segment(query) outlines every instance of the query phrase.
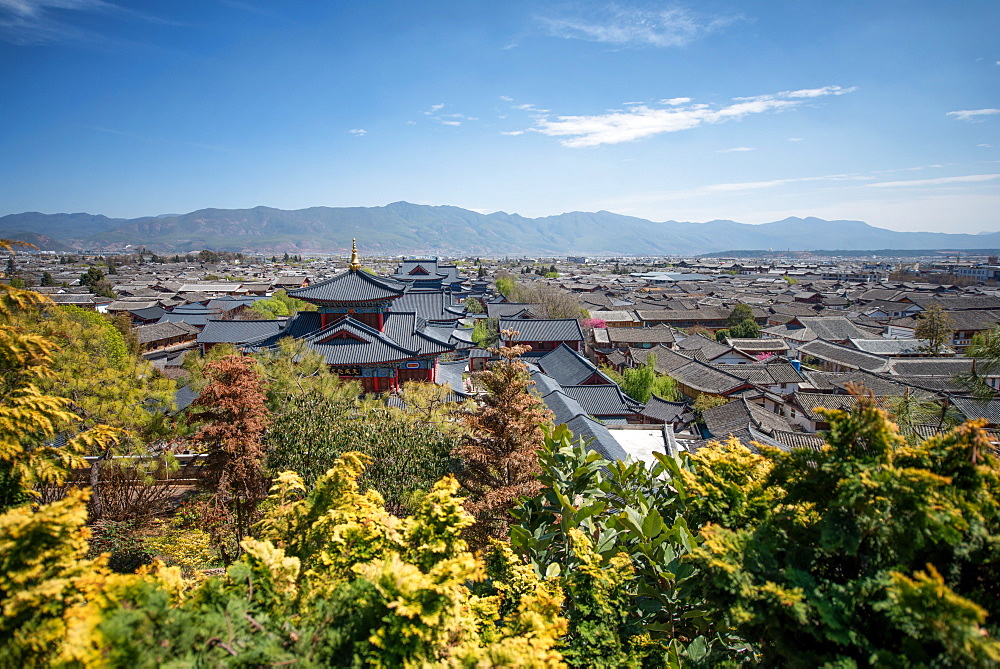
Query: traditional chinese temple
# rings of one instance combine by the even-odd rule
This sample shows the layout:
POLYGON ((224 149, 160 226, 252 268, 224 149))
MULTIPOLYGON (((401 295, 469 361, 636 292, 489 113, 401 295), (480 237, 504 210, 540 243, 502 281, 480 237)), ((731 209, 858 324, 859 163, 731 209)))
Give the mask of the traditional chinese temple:
POLYGON ((361 381, 365 392, 382 392, 396 389, 409 379, 436 382, 440 356, 459 352, 474 346, 470 339, 470 331, 457 328, 457 321, 464 309, 451 305, 441 289, 418 289, 414 284, 372 275, 362 269, 355 243, 347 270, 330 278, 305 287, 288 291, 288 295, 317 306, 318 311, 298 312, 277 333, 247 344, 249 350, 260 350, 273 346, 283 337, 294 337, 324 356, 331 368, 343 378, 361 381))

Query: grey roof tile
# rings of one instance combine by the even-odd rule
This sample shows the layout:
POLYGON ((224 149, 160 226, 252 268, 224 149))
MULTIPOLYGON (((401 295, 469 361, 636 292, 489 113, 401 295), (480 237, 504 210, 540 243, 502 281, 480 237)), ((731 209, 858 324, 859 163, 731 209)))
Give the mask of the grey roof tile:
POLYGON ((514 341, 527 342, 568 342, 572 341, 582 342, 584 338, 578 320, 574 319, 499 319, 499 331, 509 330, 519 332, 514 341))
POLYGON ((314 303, 360 302, 378 301, 397 298, 404 294, 406 287, 393 280, 374 276, 362 270, 347 270, 330 278, 303 288, 288 290, 288 296, 314 303))

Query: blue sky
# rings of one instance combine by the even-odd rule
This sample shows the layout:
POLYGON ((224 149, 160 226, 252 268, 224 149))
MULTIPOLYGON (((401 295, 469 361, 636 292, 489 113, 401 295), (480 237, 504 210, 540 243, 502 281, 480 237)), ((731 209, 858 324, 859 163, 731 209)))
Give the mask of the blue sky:
POLYGON ((0 0, 0 213, 83 211, 125 217, 185 212, 207 207, 377 206, 400 200, 537 216, 602 209, 659 221, 728 219, 757 224, 796 215, 861 220, 893 230, 1000 231, 1000 1, 984 0, 697 2, 440 2, 207 0, 148 2, 100 0, 0 0))

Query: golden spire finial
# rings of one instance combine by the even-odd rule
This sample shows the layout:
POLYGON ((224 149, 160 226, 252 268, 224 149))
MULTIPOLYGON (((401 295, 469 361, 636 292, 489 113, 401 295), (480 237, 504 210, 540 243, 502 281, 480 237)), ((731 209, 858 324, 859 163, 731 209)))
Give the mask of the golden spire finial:
POLYGON ((356 271, 361 270, 361 264, 358 255, 356 245, 356 239, 352 239, 352 251, 350 260, 349 265, 349 269, 356 271))

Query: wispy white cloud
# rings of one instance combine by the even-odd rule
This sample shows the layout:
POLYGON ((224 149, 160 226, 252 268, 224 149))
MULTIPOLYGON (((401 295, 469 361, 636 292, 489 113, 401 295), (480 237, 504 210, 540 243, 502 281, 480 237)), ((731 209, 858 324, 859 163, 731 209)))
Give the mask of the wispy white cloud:
POLYGON ((367 134, 367 130, 360 128, 356 129, 350 129, 349 132, 350 133, 356 136, 363 136, 367 134))
POLYGON ((660 134, 692 129, 702 125, 740 119, 748 115, 785 110, 801 106, 807 101, 826 96, 842 95, 854 91, 854 87, 827 86, 816 89, 806 89, 735 99, 732 105, 717 107, 705 104, 678 104, 663 108, 642 105, 622 111, 612 111, 604 114, 585 116, 559 116, 553 119, 545 117, 539 118, 532 130, 548 136, 561 137, 560 143, 568 147, 589 147, 633 141, 660 134))
POLYGON ((976 145, 978 146, 976 147, 985 148, 993 148, 992 144, 985 143, 981 143, 976 145))
POLYGON ((1000 109, 990 108, 985 109, 969 110, 962 110, 947 112, 946 115, 958 120, 973 121, 982 120, 982 117, 1000 114, 1000 109))
POLYGON ((717 153, 726 153, 745 152, 749 152, 757 150, 755 147, 748 147, 742 146, 738 147, 716 150, 717 153))
POLYGON ((682 8, 652 9, 633 7, 612 3, 595 12, 540 16, 537 20, 550 35, 561 38, 581 40, 627 46, 681 47, 710 34, 739 20, 739 16, 713 17, 703 16, 682 8))
POLYGON ((478 117, 467 116, 460 113, 439 113, 447 106, 443 103, 439 103, 431 106, 428 110, 423 112, 423 114, 439 124, 454 127, 459 126, 465 121, 474 121, 479 120, 478 117))
POLYGON ((793 142, 799 142, 804 141, 804 138, 798 137, 791 137, 786 141, 793 142))
POLYGON ((88 12, 104 12, 112 7, 101 0, 0 0, 0 39, 17 45, 35 45, 66 41, 80 41, 97 38, 95 33, 75 27, 66 21, 57 17, 57 12, 64 15, 65 11, 88 12))
POLYGON ((550 110, 546 109, 540 109, 536 107, 533 103, 524 103, 522 104, 514 105, 514 109, 524 111, 528 111, 538 113, 549 113, 550 110))
POLYGON ((660 103, 666 105, 679 105, 688 103, 692 101, 690 97, 676 97, 674 98, 664 99, 660 100, 660 103))
POLYGON ((181 25, 173 21, 101 0, 0 0, 0 40, 19 45, 38 45, 62 42, 101 42, 107 45, 107 40, 99 33, 73 25, 73 20, 89 13, 118 16, 158 24, 181 25))
POLYGON ((747 182, 725 183, 706 185, 685 194, 696 194, 730 192, 771 188, 797 183, 833 181, 837 182, 846 181, 863 181, 872 178, 866 176, 854 174, 836 174, 813 177, 798 177, 756 182, 747 182))
POLYGON ((870 187, 886 188, 905 187, 916 187, 962 183, 974 183, 990 181, 1000 179, 1000 174, 982 174, 978 175, 969 175, 917 180, 910 180, 887 182, 882 182, 867 184, 870 187))

